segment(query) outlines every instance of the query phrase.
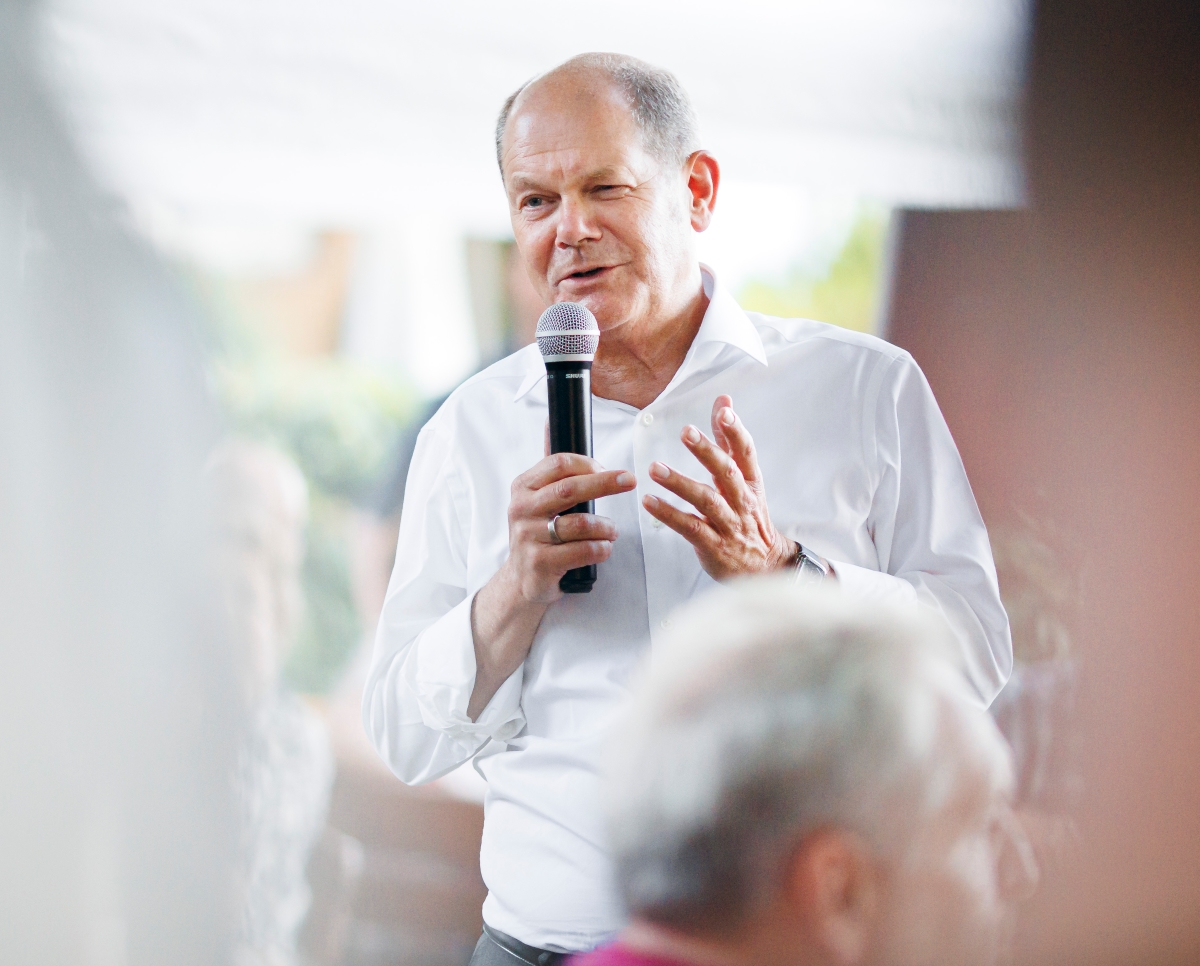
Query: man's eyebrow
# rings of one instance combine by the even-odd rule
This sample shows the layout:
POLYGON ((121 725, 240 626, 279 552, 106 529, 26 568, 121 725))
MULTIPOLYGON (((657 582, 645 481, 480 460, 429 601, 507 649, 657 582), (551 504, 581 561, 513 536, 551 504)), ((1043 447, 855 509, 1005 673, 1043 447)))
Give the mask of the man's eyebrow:
MULTIPOLYGON (((607 166, 589 172, 578 179, 581 183, 590 185, 628 183, 636 181, 628 170, 619 167, 607 166)), ((518 192, 528 190, 546 190, 536 178, 519 173, 514 173, 509 176, 508 183, 510 189, 518 192)))
POLYGON ((629 172, 623 169, 614 167, 604 167, 589 173, 584 179, 588 183, 612 183, 633 180, 629 172))
POLYGON ((541 186, 535 179, 521 174, 512 174, 509 179, 509 184, 511 188, 518 191, 532 189, 537 189, 541 186))

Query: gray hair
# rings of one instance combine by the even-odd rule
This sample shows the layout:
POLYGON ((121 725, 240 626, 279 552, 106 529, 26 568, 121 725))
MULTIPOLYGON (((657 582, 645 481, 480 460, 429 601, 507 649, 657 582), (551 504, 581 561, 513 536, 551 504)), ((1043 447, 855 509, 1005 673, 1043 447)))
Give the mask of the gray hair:
POLYGON ((612 849, 623 899, 632 915, 681 928, 730 926, 777 893, 788 857, 806 834, 831 825, 860 835, 881 855, 906 859, 927 823, 958 786, 963 755, 946 754, 947 720, 965 724, 997 783, 1011 782, 1003 741, 964 683, 942 626, 910 611, 880 609, 827 594, 803 594, 771 579, 720 590, 681 617, 669 639, 655 645, 651 664, 637 688, 631 712, 611 749, 607 803, 612 849))
POLYGON ((512 107, 521 93, 537 80, 557 72, 596 72, 607 78, 626 99, 650 153, 667 164, 680 164, 700 146, 697 120, 686 91, 672 73, 630 56, 611 53, 587 53, 575 57, 549 72, 524 83, 506 99, 499 114, 495 132, 496 159, 503 177, 502 141, 512 107))

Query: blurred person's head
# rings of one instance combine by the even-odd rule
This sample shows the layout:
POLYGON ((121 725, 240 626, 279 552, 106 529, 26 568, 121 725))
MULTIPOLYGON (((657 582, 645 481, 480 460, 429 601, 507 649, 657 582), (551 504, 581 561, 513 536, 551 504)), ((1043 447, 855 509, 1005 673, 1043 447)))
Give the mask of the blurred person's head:
POLYGON ((633 920, 626 941, 694 962, 918 964, 990 962, 1006 935, 1015 901, 1031 892, 1038 874, 1010 809, 1011 768, 1004 741, 964 684, 938 625, 907 611, 877 609, 829 595, 800 594, 772 580, 733 587, 687 611, 668 641, 657 647, 612 754, 608 810, 619 887, 633 920))
POLYGON ((532 80, 507 100, 498 119, 496 146, 518 250, 543 305, 564 301, 584 302, 595 315, 602 331, 672 316, 701 290, 695 234, 709 227, 720 175, 715 159, 700 149, 695 118, 686 94, 672 74, 633 58, 614 54, 584 54, 532 80))
POLYGON ((265 444, 235 438, 221 444, 209 457, 206 472, 215 532, 215 577, 221 590, 229 626, 239 647, 246 692, 251 701, 262 696, 277 684, 285 656, 295 639, 302 614, 301 569, 304 557, 304 533, 309 509, 306 479, 291 459, 265 444))

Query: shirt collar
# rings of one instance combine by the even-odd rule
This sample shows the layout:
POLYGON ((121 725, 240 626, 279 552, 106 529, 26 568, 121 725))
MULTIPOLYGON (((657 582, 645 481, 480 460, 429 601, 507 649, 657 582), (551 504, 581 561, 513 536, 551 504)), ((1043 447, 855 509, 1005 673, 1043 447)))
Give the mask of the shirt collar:
POLYGON ((720 282, 712 269, 702 263, 700 267, 705 294, 709 299, 709 305, 688 355, 694 354, 699 346, 709 343, 721 343, 735 347, 763 365, 768 365, 767 357, 761 338, 752 322, 734 298, 720 282))
MULTIPOLYGON (((700 266, 704 291, 709 303, 699 329, 679 369, 664 392, 668 391, 710 358, 701 348, 711 344, 733 346, 763 365, 767 365, 767 356, 758 331, 730 293, 720 284, 714 271, 702 262, 700 266)), ((536 354, 530 354, 531 365, 513 397, 515 401, 524 396, 545 377, 545 370, 536 354)))

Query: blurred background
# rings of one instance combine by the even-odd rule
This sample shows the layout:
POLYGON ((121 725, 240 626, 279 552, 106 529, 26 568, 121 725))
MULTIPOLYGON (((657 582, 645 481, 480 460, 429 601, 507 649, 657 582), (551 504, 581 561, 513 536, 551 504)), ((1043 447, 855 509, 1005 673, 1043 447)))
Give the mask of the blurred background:
MULTIPOLYGON (((1115 669, 1144 629, 1101 619, 1135 585, 1191 607, 1192 545, 1112 530, 1122 510, 1146 532, 1167 522, 1136 517, 1146 505, 1173 506, 1194 478, 1194 275, 1194 122, 1185 84, 1195 13, 1169 5, 1156 34, 1153 17, 1087 16, 1013 0, 782 1, 611 4, 597 12, 545 2, 433 4, 299 0, 4 0, 0 133, 4 259, 4 589, 12 656, 5 763, 26 793, 7 802, 8 868, 46 871, 4 881, 19 920, 6 962, 465 963, 479 931, 482 783, 468 767, 420 790, 402 787, 369 750, 358 719, 362 674, 392 561, 410 446, 431 409, 467 375, 527 343, 541 309, 516 259, 493 149, 494 118, 505 96, 531 76, 585 49, 628 52, 674 71, 694 98, 705 143, 723 165, 722 195, 701 253, 747 310, 814 318, 883 336, 914 352, 942 403, 989 527, 1014 632, 1018 671, 993 710, 1018 754, 1023 809, 1051 870, 1078 842, 1095 749, 1119 746, 1104 683, 1128 696, 1129 668, 1084 692, 1081 668, 1115 669), (1143 408, 1112 412, 1091 396, 1100 374, 1143 408), (1114 535, 1128 548, 1132 585, 1111 570, 1114 535), (1162 248, 1151 272, 1133 270, 1147 237, 1162 248), (1170 69, 1159 87, 1146 79, 1164 49, 1170 69), (1153 499, 1136 468, 1168 488, 1153 499), (1139 299, 1100 297, 1143 285, 1139 299)), ((1145 872, 1179 904, 1171 936, 1185 935, 1200 903, 1195 877, 1145 872)), ((1046 956, 1056 910, 1053 875, 1022 956, 1046 956)), ((1188 621, 1156 639, 1161 676, 1195 636, 1188 621)), ((1174 758, 1175 798, 1158 803, 1164 815, 1193 800, 1174 758)))
POLYGON ((621 50, 670 67, 694 95, 705 141, 724 166, 719 217, 702 239, 703 255, 747 309, 811 317, 873 333, 883 326, 888 224, 895 207, 988 208, 1016 206, 1023 197, 1016 120, 1029 13, 1021 3, 794 3, 704 4, 683 22, 670 4, 620 3, 603 19, 549 4, 424 6, 360 0, 340 4, 59 0, 41 8, 40 55, 74 136, 104 187, 119 199, 132 228, 156 248, 205 320, 210 382, 233 431, 271 442, 298 461, 313 499, 304 580, 311 606, 287 672, 306 693, 328 694, 377 614, 393 533, 373 535, 362 516, 382 517, 393 531, 399 502, 394 470, 409 425, 468 374, 527 343, 541 308, 516 261, 493 146, 494 118, 503 99, 526 79, 584 49, 621 50))

